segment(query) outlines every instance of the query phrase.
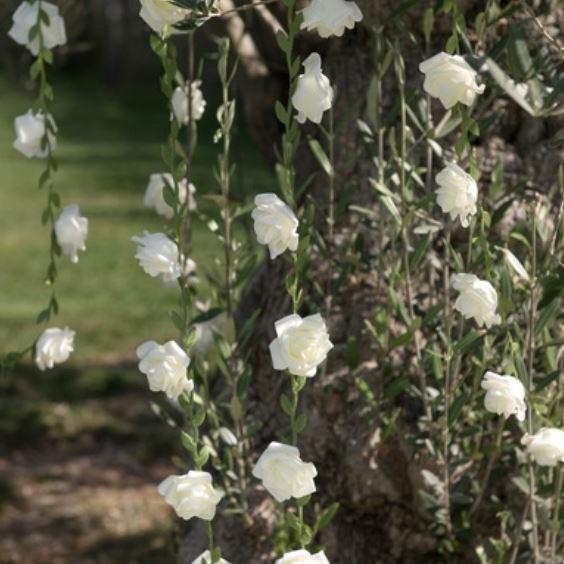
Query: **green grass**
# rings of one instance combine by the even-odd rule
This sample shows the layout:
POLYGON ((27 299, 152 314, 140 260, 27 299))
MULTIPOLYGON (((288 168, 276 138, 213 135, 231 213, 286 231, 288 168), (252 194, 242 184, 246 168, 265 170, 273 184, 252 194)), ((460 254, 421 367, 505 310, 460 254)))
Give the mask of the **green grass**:
MULTIPOLYGON (((64 205, 77 202, 90 221, 86 253, 81 253, 79 264, 73 265, 64 256, 59 262, 57 290, 62 312, 49 325, 72 327, 77 333, 73 363, 89 363, 132 355, 137 344, 149 338, 157 340, 174 337, 175 331, 167 315, 176 301, 176 292, 145 274, 134 259, 134 245, 129 239, 144 230, 153 231, 162 230, 163 220, 141 203, 149 174, 163 170, 159 149, 168 132, 168 116, 156 81, 139 90, 112 91, 92 79, 66 78, 54 83, 56 98, 54 113, 59 129, 59 144, 56 154, 60 167, 56 177, 56 186, 64 205)), ((25 347, 43 330, 34 323, 38 312, 45 306, 51 291, 43 283, 48 251, 48 232, 39 222, 45 196, 36 186, 42 167, 41 161, 27 159, 12 148, 14 117, 27 111, 34 94, 11 86, 0 75, 0 266, 0 354, 25 347)), ((217 149, 212 142, 215 108, 208 107, 205 119, 200 122, 198 146, 193 166, 193 177, 199 196, 217 190, 212 171, 217 149)), ((243 134, 237 142, 238 153, 243 158, 238 164, 245 186, 236 186, 237 194, 252 194, 271 189, 272 178, 247 138, 243 134)), ((203 225, 195 224, 193 241, 193 257, 201 268, 212 264, 213 256, 218 252, 217 243, 203 225)))

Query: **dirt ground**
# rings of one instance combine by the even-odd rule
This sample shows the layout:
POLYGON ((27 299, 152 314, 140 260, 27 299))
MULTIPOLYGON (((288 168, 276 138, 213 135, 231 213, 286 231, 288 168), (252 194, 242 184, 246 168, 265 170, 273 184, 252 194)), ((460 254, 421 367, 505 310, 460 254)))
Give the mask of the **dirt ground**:
POLYGON ((11 375, 10 381, 3 381, 0 392, 0 564, 138 563, 174 562, 175 521, 155 489, 159 481, 175 470, 173 463, 175 432, 162 423, 149 404, 156 399, 144 387, 142 376, 131 369, 66 370, 40 374, 31 368, 22 374, 11 375))

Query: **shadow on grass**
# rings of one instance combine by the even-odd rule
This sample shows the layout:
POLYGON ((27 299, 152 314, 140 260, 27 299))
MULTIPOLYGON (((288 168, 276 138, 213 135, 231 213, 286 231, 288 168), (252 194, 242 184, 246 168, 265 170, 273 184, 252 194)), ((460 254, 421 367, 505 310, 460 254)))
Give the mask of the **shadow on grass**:
POLYGON ((150 403, 165 401, 147 390, 145 379, 132 364, 113 367, 61 368, 43 374, 31 368, 21 370, 11 375, 10 380, 4 380, 0 389, 0 450, 7 451, 41 444, 45 441, 70 441, 88 448, 108 442, 123 445, 127 442, 137 453, 142 460, 170 456, 174 449, 175 431, 163 424, 150 408, 150 403))
POLYGON ((164 529, 144 534, 135 534, 113 538, 102 539, 81 553, 82 562, 103 563, 155 564, 171 564, 176 561, 172 536, 172 531, 164 529))

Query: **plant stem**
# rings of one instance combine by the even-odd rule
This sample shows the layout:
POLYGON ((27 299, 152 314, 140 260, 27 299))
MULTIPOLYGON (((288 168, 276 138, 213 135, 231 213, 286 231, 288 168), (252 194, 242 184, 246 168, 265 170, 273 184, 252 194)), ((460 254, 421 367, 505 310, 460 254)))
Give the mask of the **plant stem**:
MULTIPOLYGON (((322 130, 325 134, 328 146, 329 158, 331 169, 329 176, 329 185, 327 219, 327 238, 326 243, 329 258, 334 256, 335 195, 335 143, 334 120, 334 110, 332 106, 329 112, 329 127, 328 131, 322 130)), ((327 280, 325 292, 325 316, 328 332, 331 333, 331 314, 333 298, 333 284, 332 276, 333 272, 332 263, 329 261, 327 276, 327 280)), ((328 368, 327 359, 323 364, 322 369, 322 379, 325 375, 328 368)))
POLYGON ((525 521, 529 512, 530 501, 531 500, 527 499, 525 506, 513 537, 512 544, 512 548, 510 556, 507 564, 515 564, 516 559, 518 555, 521 533, 524 526, 525 521))
POLYGON ((405 223, 405 220, 408 215, 407 188, 405 173, 407 154, 407 122, 405 92, 405 78, 402 63, 401 68, 397 73, 399 78, 400 100, 401 126, 400 139, 400 190, 402 213, 402 225, 401 229, 402 243, 402 260, 405 279, 405 292, 411 326, 409 331, 413 331, 417 363, 417 368, 419 379, 419 387, 425 415, 428 421, 431 421, 432 416, 427 396, 427 388, 426 375, 422 363, 422 359, 419 330, 415 325, 416 318, 413 303, 412 282, 409 261, 409 256, 410 242, 408 228, 405 223))
POLYGON ((561 524, 559 520, 560 506, 564 481, 564 469, 561 465, 556 472, 556 481, 554 495, 553 524, 556 528, 552 533, 550 556, 550 564, 557 564, 557 552, 558 538, 561 524))
MULTIPOLYGON (((534 382, 535 332, 537 268, 536 238, 537 224, 537 205, 535 201, 532 206, 532 236, 530 300, 527 327, 527 361, 528 383, 528 391, 530 396, 534 391, 534 382)), ((529 495, 529 502, 531 514, 533 543, 533 554, 535 564, 540 563, 540 552, 539 543, 537 510, 535 497, 536 493, 536 481, 533 458, 528 453, 529 495)), ((527 411, 527 420, 528 432, 530 435, 534 434, 533 410, 531 406, 527 411)))
POLYGON ((445 301, 445 313, 444 318, 446 342, 445 367, 444 408, 443 443, 443 461, 444 467, 443 474, 443 478, 445 486, 445 501, 446 521, 447 529, 450 534, 451 528, 450 491, 450 464, 449 457, 450 435, 449 424, 451 397, 451 369, 452 347, 452 318, 453 314, 450 296, 450 249, 451 227, 450 220, 447 220, 445 228, 445 257, 443 275, 443 286, 445 301))
POLYGON ((206 525, 205 525, 207 537, 208 537, 208 548, 213 559, 214 543, 214 539, 212 522, 210 521, 206 521, 206 525))
POLYGON ((489 479, 495 463, 500 453, 501 447, 501 442, 505 423, 505 419, 503 416, 499 416, 497 428, 495 436, 495 445, 494 450, 489 457, 488 461, 482 482, 480 486, 479 494, 470 509, 469 514, 471 516, 477 512, 483 500, 489 483, 489 479))

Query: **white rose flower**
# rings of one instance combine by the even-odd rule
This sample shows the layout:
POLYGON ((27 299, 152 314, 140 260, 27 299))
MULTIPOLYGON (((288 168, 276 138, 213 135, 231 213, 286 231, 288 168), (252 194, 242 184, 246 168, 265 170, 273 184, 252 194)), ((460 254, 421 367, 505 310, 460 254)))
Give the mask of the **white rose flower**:
POLYGON ((297 119, 298 123, 303 123, 308 119, 313 122, 319 124, 322 119, 323 113, 332 107, 333 99, 333 89, 328 78, 322 73, 321 66, 321 58, 319 54, 314 52, 309 55, 302 63, 304 67, 304 74, 299 75, 296 90, 292 98, 292 104, 298 112, 297 119))
POLYGON ((174 340, 161 345, 153 341, 149 341, 144 343, 137 348, 137 355, 139 359, 139 370, 146 375, 149 383, 150 390, 155 392, 162 391, 171 399, 176 399, 184 392, 190 393, 194 387, 193 381, 187 378, 187 371, 191 360, 181 347, 174 340))
POLYGON ((320 314, 311 315, 302 319, 298 314, 292 314, 276 322, 275 327, 277 336, 270 345, 270 352, 275 370, 287 370, 293 375, 305 377, 314 377, 318 367, 326 358, 328 353, 333 347, 328 334, 326 325, 320 314))
POLYGON ((74 348, 74 340, 75 332, 66 327, 65 329, 53 328, 49 328, 44 331, 37 341, 35 347, 35 361, 39 369, 42 371, 53 368, 55 364, 59 364, 67 361, 74 348))
MULTIPOLYGON (((31 42, 29 38, 30 29, 37 24, 38 16, 39 2, 31 3, 24 0, 13 14, 13 24, 8 34, 11 38, 19 44, 26 46, 35 57, 39 51, 39 37, 36 36, 31 42)), ((41 30, 43 45, 46 49, 51 49, 59 45, 64 45, 67 41, 64 19, 60 16, 59 9, 56 5, 42 0, 40 9, 48 15, 49 23, 41 22, 41 30)))
MULTIPOLYGON (((44 113, 33 113, 30 109, 27 113, 15 118, 14 123, 16 138, 13 147, 24 155, 29 158, 35 157, 40 158, 46 157, 48 153, 48 146, 42 147, 42 142, 45 136, 46 130, 46 121, 44 113)), ((47 131, 47 135, 52 152, 56 146, 56 137, 51 131, 47 131)), ((48 114, 47 118, 56 132, 56 126, 52 116, 48 114)))
POLYGON ((354 1, 336 0, 312 0, 311 4, 301 11, 304 18, 300 29, 307 29, 308 31, 317 30, 318 34, 323 38, 327 38, 333 35, 340 37, 344 34, 345 28, 349 29, 353 29, 356 23, 363 19, 363 15, 359 7, 354 1))
POLYGON ((313 463, 306 463, 301 460, 298 448, 272 441, 258 460, 253 470, 253 476, 261 480, 266 489, 278 502, 282 502, 292 497, 298 499, 314 493, 316 489, 314 479, 317 475, 317 471, 313 463))
POLYGON ((201 89, 201 80, 197 80, 190 82, 186 82, 184 87, 177 87, 173 93, 171 102, 174 114, 178 122, 183 125, 188 125, 191 118, 196 121, 201 119, 204 113, 206 106, 206 102, 203 97, 203 93, 201 89), (190 117, 189 100, 191 100, 191 115, 190 117))
POLYGON ((151 234, 145 231, 143 236, 136 236, 132 237, 132 241, 138 243, 137 252, 135 256, 139 261, 140 265, 146 273, 153 277, 160 276, 164 282, 171 282, 177 279, 181 276, 182 272, 179 262, 179 254, 177 245, 172 241, 163 233, 157 233, 151 234))
POLYGON ((477 184, 473 177, 467 173, 455 163, 448 163, 446 167, 436 175, 435 179, 439 187, 436 191, 438 204, 444 213, 450 214, 451 219, 454 220, 459 216, 462 227, 468 227, 469 223, 469 217, 477 213, 477 206, 476 206, 478 194, 477 184))
POLYGON ((510 250, 506 248, 502 248, 501 251, 503 252, 504 258, 509 267, 513 270, 518 277, 525 281, 529 281, 529 275, 527 271, 523 265, 519 260, 510 250))
POLYGON ((424 89, 431 96, 439 99, 447 110, 453 107, 458 101, 467 106, 473 105, 476 95, 484 93, 485 85, 478 86, 476 79, 478 74, 460 55, 452 55, 442 52, 420 63, 419 70, 425 74, 424 89))
POLYGON ((71 204, 63 209, 56 222, 54 228, 57 242, 63 253, 68 256, 73 263, 78 263, 78 251, 86 251, 85 243, 88 233, 88 219, 81 216, 78 204, 71 204))
POLYGON ((554 466, 559 462, 564 462, 564 430, 553 428, 541 428, 536 434, 532 435, 527 434, 522 438, 521 443, 526 446, 527 451, 539 465, 548 466, 554 466))
POLYGON ((298 248, 299 238, 297 231, 299 223, 293 211, 277 196, 272 193, 259 194, 255 198, 255 203, 256 207, 251 214, 254 221, 254 228, 259 244, 268 245, 271 259, 274 259, 288 249, 295 252, 298 248))
POLYGON ((509 375, 501 375, 491 371, 487 371, 481 383, 481 387, 486 390, 485 401, 485 407, 488 411, 499 415, 503 415, 506 419, 513 415, 520 421, 524 421, 526 413, 525 393, 525 389, 520 380, 509 375))
POLYGON ((276 560, 275 564, 330 564, 323 550, 313 555, 305 549, 300 550, 292 551, 284 554, 282 558, 276 560))
POLYGON ((186 520, 196 517, 208 521, 213 520, 216 512, 216 508, 223 495, 222 491, 214 489, 212 482, 212 477, 208 472, 198 471, 190 471, 184 475, 173 475, 168 477, 158 486, 158 490, 168 504, 173 507, 179 517, 186 520))
POLYGON ((455 309, 461 313, 465 319, 474 318, 479 327, 485 326, 489 329, 492 325, 501 323, 501 317, 496 312, 498 299, 496 291, 488 281, 481 280, 476 276, 472 274, 461 273, 453 275, 451 281, 454 288, 460 293, 454 305, 455 309))
MULTIPOLYGON (((211 559, 211 554, 209 550, 206 550, 193 561, 192 564, 211 564, 212 560, 211 559)), ((222 558, 221 558, 215 563, 218 564, 232 564, 226 560, 222 558)))
POLYGON ((141 5, 140 16, 151 28, 155 32, 161 34, 167 25, 171 33, 179 33, 179 31, 173 28, 174 25, 188 18, 191 14, 191 10, 178 7, 167 0, 140 0, 141 5))
MULTIPOLYGON (((171 173, 164 173, 160 174, 151 174, 144 198, 144 206, 150 208, 154 208, 158 214, 170 220, 174 215, 174 209, 166 203, 163 195, 163 191, 168 183, 169 187, 174 187, 174 181, 171 173)), ((185 204, 188 197, 188 209, 192 211, 197 208, 194 196, 196 189, 192 183, 188 183, 187 179, 183 179, 178 183, 179 197, 179 203, 185 204)))

